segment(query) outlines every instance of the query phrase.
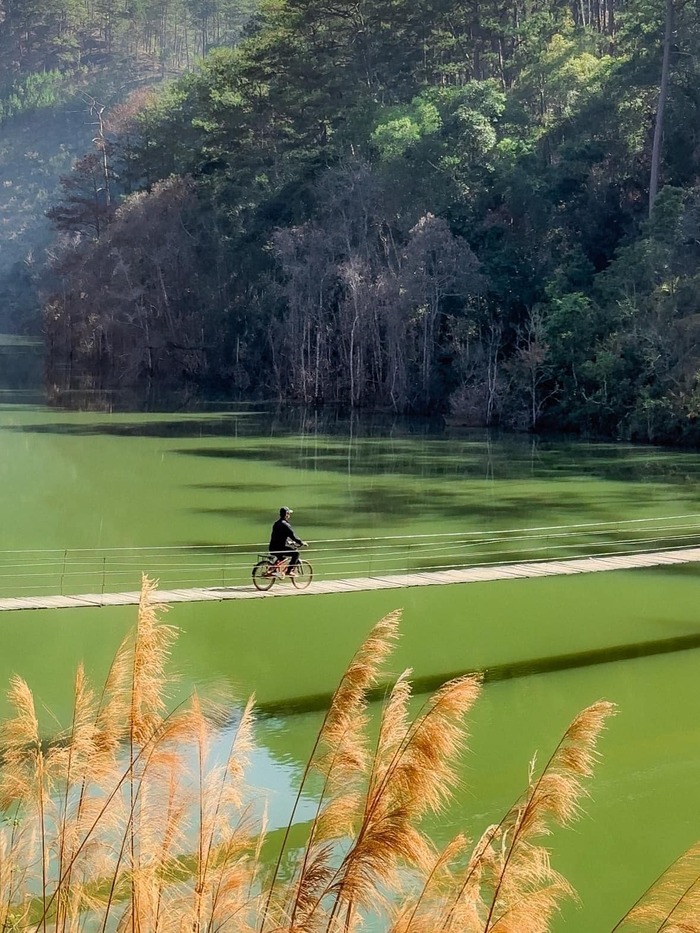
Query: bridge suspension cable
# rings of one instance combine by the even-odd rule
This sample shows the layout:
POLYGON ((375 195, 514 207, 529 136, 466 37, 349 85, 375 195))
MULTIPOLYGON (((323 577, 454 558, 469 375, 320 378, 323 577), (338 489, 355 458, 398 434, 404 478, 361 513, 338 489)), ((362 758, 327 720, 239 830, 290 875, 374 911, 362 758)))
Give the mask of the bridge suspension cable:
MULTIPOLYGON (((315 541, 307 556, 313 561, 315 580, 324 580, 458 569, 537 559, 559 559, 636 553, 700 545, 700 513, 610 521, 469 530, 457 532, 331 538, 315 541)), ((239 586, 250 582, 251 567, 268 546, 259 544, 220 544, 216 545, 0 550, 0 597, 33 595, 118 592, 137 588, 142 571, 160 580, 161 587, 171 589, 214 586, 239 586)))

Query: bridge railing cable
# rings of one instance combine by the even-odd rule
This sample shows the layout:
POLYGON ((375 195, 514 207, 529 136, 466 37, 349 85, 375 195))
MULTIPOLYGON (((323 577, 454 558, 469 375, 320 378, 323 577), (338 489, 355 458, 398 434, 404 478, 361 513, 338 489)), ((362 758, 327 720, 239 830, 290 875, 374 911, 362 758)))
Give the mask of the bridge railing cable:
MULTIPOLYGON (((614 521, 411 535, 393 535, 318 540, 302 555, 312 561, 316 580, 417 573, 534 560, 553 560, 611 554, 628 554, 700 545, 700 514, 681 515, 614 521)), ((203 546, 173 546, 0 551, 0 597, 115 592, 138 590, 141 571, 159 580, 162 589, 229 587, 250 584, 252 566, 267 549, 263 544, 223 545, 203 546)))

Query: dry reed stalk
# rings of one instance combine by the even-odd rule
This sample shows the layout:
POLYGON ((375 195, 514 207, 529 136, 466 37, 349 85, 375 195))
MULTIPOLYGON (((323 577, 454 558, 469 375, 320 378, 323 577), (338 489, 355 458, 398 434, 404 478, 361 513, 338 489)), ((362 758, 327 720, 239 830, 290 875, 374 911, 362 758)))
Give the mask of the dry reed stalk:
MULTIPOLYGON (((49 909, 53 907, 58 917, 63 918, 61 904, 68 899, 75 905, 74 893, 80 885, 87 893, 97 877, 108 892, 101 902, 89 894, 84 895, 92 910, 101 905, 105 930, 116 897, 124 897, 120 888, 126 878, 137 894, 143 889, 138 876, 140 868, 135 855, 134 813, 140 817, 147 786, 146 772, 158 769, 163 772, 174 766, 173 745, 183 733, 182 717, 162 718, 159 711, 166 709, 163 690, 166 680, 164 668, 168 647, 174 636, 172 629, 160 625, 149 602, 154 586, 144 577, 139 620, 135 637, 124 641, 116 655, 96 713, 90 718, 87 704, 80 700, 84 687, 77 683, 73 726, 66 749, 58 748, 55 760, 80 761, 80 747, 92 750, 84 769, 70 768, 79 784, 75 816, 58 823, 62 827, 58 849, 63 851, 55 890, 45 905, 41 923, 45 924, 49 909), (119 737, 128 737, 129 754, 126 768, 119 758, 119 737), (133 675, 150 669, 155 676, 152 684, 144 673, 130 681, 128 671, 133 675), (95 853, 115 853, 117 858, 96 858, 95 853), (76 870, 82 870, 86 880, 73 877, 76 870), (134 737, 140 737, 144 744, 137 749, 134 737), (123 791, 126 785, 129 789, 127 807, 123 791), (110 720, 122 716, 117 725, 110 720)), ((145 843, 149 838, 147 821, 139 821, 140 831, 145 843)), ((148 845, 138 847, 147 851, 148 845)))
POLYGON ((580 798, 585 794, 582 779, 591 776, 596 754, 596 742, 607 718, 615 711, 612 704, 602 701, 584 710, 574 719, 538 778, 531 777, 529 786, 523 798, 512 807, 498 826, 488 828, 477 845, 456 898, 441 922, 442 929, 487 933, 546 933, 551 917, 563 898, 574 896, 572 888, 550 865, 548 852, 538 841, 549 833, 551 825, 567 825, 578 815, 580 798))
POLYGON ((120 750, 129 733, 130 728, 131 686, 132 659, 134 635, 130 633, 122 641, 113 659, 99 699, 95 722, 95 739, 96 753, 108 762, 112 762, 120 750))
MULTIPOLYGON (((419 825, 425 814, 441 812, 457 779, 453 763, 465 744, 464 717, 479 694, 478 678, 461 678, 436 691, 411 722, 409 671, 399 677, 383 707, 375 747, 369 749, 367 702, 396 636, 400 613, 391 613, 375 627, 340 681, 308 761, 273 871, 265 878, 260 817, 246 805, 245 768, 252 742, 252 699, 232 732, 223 763, 211 764, 222 728, 231 726, 220 710, 193 697, 190 710, 166 714, 167 659, 175 632, 159 622, 153 583, 144 576, 136 635, 120 646, 101 697, 96 699, 81 668, 76 677, 71 729, 45 751, 40 739, 32 696, 26 684, 16 677, 9 692, 15 715, 1 728, 0 801, 15 810, 18 820, 0 825, 0 932, 83 933, 84 929, 140 933, 355 933, 368 913, 391 918, 383 925, 391 933, 546 933, 562 898, 574 894, 567 882, 552 868, 541 840, 554 824, 566 825, 578 814, 584 779, 591 775, 597 738, 613 706, 600 702, 575 718, 541 773, 501 822, 484 832, 464 866, 466 841, 459 835, 439 854, 419 825), (306 845, 298 852, 291 882, 283 888, 278 878, 301 793, 312 768, 322 775, 323 785, 306 845)), ((700 845, 677 862, 614 928, 632 933, 700 933, 700 845)))
POLYGON ((168 611, 168 606, 153 602, 153 595, 157 589, 157 583, 143 574, 138 612, 136 637, 133 645, 130 706, 130 722, 131 742, 139 746, 145 746, 161 726, 167 708, 166 687, 172 683, 173 677, 167 670, 171 647, 177 636, 175 629, 162 623, 158 617, 168 611))
POLYGON ((56 831, 58 850, 56 857, 58 879, 67 876, 67 884, 57 886, 55 893, 55 917, 54 928, 57 933, 61 933, 74 927, 80 914, 82 884, 71 880, 71 872, 66 869, 72 861, 80 836, 80 796, 76 807, 71 799, 76 785, 82 785, 88 780, 96 750, 94 738, 96 709, 94 693, 88 682, 82 664, 77 669, 74 687, 74 699, 72 721, 68 734, 61 738, 64 744, 55 745, 48 751, 60 774, 61 791, 57 796, 58 823, 56 831))
MULTIPOLYGON (((367 720, 365 706, 356 706, 354 717, 346 717, 344 733, 331 732, 337 743, 334 749, 323 749, 317 760, 317 768, 325 777, 316 814, 310 831, 299 877, 296 883, 290 917, 290 928, 306 929, 315 918, 322 898, 338 880, 338 869, 332 865, 332 857, 335 851, 334 841, 353 838, 362 821, 370 761, 376 762, 376 754, 370 759, 364 737, 367 720)), ((387 734, 402 734, 410 688, 405 674, 396 683, 384 708, 380 727, 379 746, 389 745, 392 741, 387 734)))
POLYGON ((2 761, 0 772, 0 800, 6 815, 14 811, 17 818, 0 826, 0 929, 51 928, 61 933, 82 928, 87 910, 104 915, 104 929, 115 899, 123 899, 125 878, 134 888, 131 904, 148 913, 148 927, 157 931, 161 922, 150 905, 161 896, 167 883, 166 864, 174 862, 178 826, 185 810, 175 808, 184 764, 172 747, 185 735, 184 717, 165 721, 164 666, 173 631, 161 626, 148 603, 153 586, 144 578, 139 630, 134 640, 121 646, 98 704, 81 668, 76 675, 72 723, 67 733, 60 736, 44 751, 30 690, 19 677, 11 682, 9 700, 15 712, 1 727, 2 761), (144 744, 137 748, 132 740, 127 765, 119 759, 119 738, 128 735, 144 744), (169 774, 170 799, 163 833, 163 788, 165 775, 169 774), (129 845, 137 840, 138 859, 121 859, 129 845), (133 783, 135 774, 139 777, 127 807, 123 787, 133 783), (117 723, 110 721, 126 710, 131 712, 117 723))
POLYGON ((333 805, 336 814, 326 812, 328 787, 341 781, 341 771, 350 786, 366 767, 365 715, 368 693, 377 684, 382 665, 390 653, 397 637, 401 610, 396 610, 379 621, 353 657, 334 693, 305 767, 270 881, 259 924, 260 933, 270 924, 275 931, 288 918, 288 929, 297 929, 300 921, 296 918, 300 909, 305 915, 312 911, 319 891, 332 876, 329 860, 332 849, 319 834, 319 822, 323 833, 333 834, 333 826, 339 822, 345 824, 351 820, 356 802, 352 794, 341 804, 333 805), (325 776, 325 786, 320 799, 311 832, 311 838, 303 854, 297 881, 290 893, 283 893, 275 906, 273 899, 290 832, 301 797, 312 768, 325 776))
POLYGON ((187 843, 184 828, 190 811, 191 795, 183 785, 183 760, 176 752, 168 758, 162 753, 147 762, 139 781, 134 810, 126 815, 125 825, 128 829, 128 837, 136 840, 136 859, 132 862, 125 858, 120 868, 120 877, 132 886, 132 895, 122 916, 122 923, 128 926, 137 925, 139 929, 158 933, 167 922, 167 903, 172 885, 177 881, 177 857, 187 843))
MULTIPOLYGON (((3 750, 3 766, 0 775, 0 807, 3 811, 15 805, 18 812, 27 815, 28 821, 36 827, 35 836, 38 846, 38 859, 40 866, 40 897, 45 905, 48 897, 49 838, 52 774, 50 769, 51 759, 44 754, 32 694, 26 682, 21 677, 12 677, 7 699, 16 714, 5 721, 0 729, 0 746, 3 750)), ((45 916, 40 927, 45 933, 47 926, 45 916)))
POLYGON ((369 778, 362 821, 355 839, 344 857, 329 892, 336 900, 326 929, 332 930, 339 915, 345 916, 344 929, 349 928, 357 911, 371 907, 388 910, 388 896, 399 891, 406 866, 426 876, 434 867, 434 848, 429 839, 417 826, 428 811, 438 813, 448 799, 455 780, 454 759, 462 749, 465 738, 464 717, 478 696, 480 685, 478 677, 462 677, 445 685, 428 701, 413 723, 408 724, 407 711, 410 689, 405 676, 400 678, 384 710, 378 742, 369 778))
POLYGON ((154 644, 161 653, 150 665, 156 667, 155 683, 140 691, 138 682, 132 689, 143 699, 130 705, 136 724, 133 732, 145 742, 134 757, 135 742, 130 740, 128 814, 103 927, 113 904, 118 900, 119 877, 128 880, 130 895, 119 925, 153 933, 170 928, 174 916, 177 926, 193 930, 216 929, 222 918, 242 913, 249 900, 256 866, 251 866, 249 852, 260 845, 246 810, 241 811, 243 800, 242 782, 245 764, 251 746, 252 700, 247 704, 234 732, 225 765, 213 768, 209 759, 214 733, 224 723, 212 705, 205 713, 197 696, 192 698, 192 708, 170 721, 164 729, 157 703, 167 680, 158 665, 164 665, 172 632, 158 632, 157 614, 147 604, 153 589, 145 584, 134 652, 138 655, 140 647, 146 659, 154 644), (182 827, 196 813, 196 854, 184 880, 174 846, 193 841, 182 827), (184 781, 192 751, 197 764, 194 788, 184 781), (139 733, 138 717, 148 726, 139 733), (144 709, 150 714, 150 723, 142 716, 144 709))
POLYGON ((249 857, 257 844, 254 818, 244 807, 244 774, 252 744, 253 698, 249 700, 232 735, 226 759, 222 766, 212 767, 209 759, 217 728, 227 724, 227 717, 218 717, 213 708, 207 716, 195 694, 190 715, 193 723, 197 760, 196 784, 197 788, 198 827, 193 910, 191 922, 193 931, 215 928, 225 916, 241 916, 249 902, 254 868, 249 857))
POLYGON ((138 611, 136 637, 133 645, 129 721, 129 745, 130 775, 128 783, 130 814, 128 825, 129 842, 128 851, 131 892, 131 910, 128 924, 133 933, 138 933, 142 925, 142 914, 150 915, 152 886, 145 866, 152 851, 148 843, 144 854, 138 842, 135 828, 138 824, 147 844, 148 815, 141 809, 135 818, 136 807, 143 808, 144 795, 137 801, 137 795, 145 785, 145 759, 137 760, 137 752, 150 745, 161 728, 166 710, 165 688, 168 682, 166 664, 169 658, 169 650, 176 636, 175 631, 159 622, 158 613, 164 613, 167 607, 154 604, 153 596, 158 584, 143 574, 138 611))
MULTIPOLYGON (((82 869, 88 878, 105 869, 102 846, 95 839, 95 829, 98 824, 103 831, 106 824, 114 825, 113 806, 106 808, 95 791, 107 793, 120 785, 120 769, 118 758, 121 745, 129 733, 130 684, 129 680, 132 664, 133 641, 130 635, 122 642, 113 659, 99 700, 95 697, 80 670, 76 679, 73 721, 68 740, 68 761, 65 778, 64 819, 60 836, 60 851, 58 861, 58 879, 54 897, 58 903, 55 930, 59 933, 66 927, 60 922, 63 902, 69 903, 73 912, 82 908, 75 898, 75 890, 89 891, 88 885, 76 882, 74 872, 82 869), (68 816, 69 792, 75 798, 72 815, 68 816)), ((85 894, 86 901, 94 911, 94 900, 85 894)))
POLYGON ((398 909, 394 910, 394 916, 389 933, 435 933, 435 916, 447 907, 447 901, 456 883, 456 878, 451 865, 465 853, 468 840, 460 833, 437 856, 434 864, 427 873, 416 894, 403 900, 398 909))
POLYGON ((27 882, 31 867, 36 861, 36 835, 31 827, 20 826, 17 819, 11 819, 9 825, 0 827, 0 928, 4 931, 17 927, 21 929, 27 925, 31 904, 23 895, 23 891, 28 887, 27 882))
POLYGON ((700 843, 696 843, 670 866, 644 893, 636 903, 613 928, 611 933, 692 933, 700 933, 700 843))

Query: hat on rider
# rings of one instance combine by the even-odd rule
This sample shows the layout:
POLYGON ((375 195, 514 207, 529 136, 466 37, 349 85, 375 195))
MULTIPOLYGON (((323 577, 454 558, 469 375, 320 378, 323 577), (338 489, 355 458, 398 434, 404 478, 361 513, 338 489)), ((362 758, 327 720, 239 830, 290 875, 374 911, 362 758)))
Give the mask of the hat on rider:
POLYGON ((281 507, 280 510, 280 517, 283 517, 287 514, 292 514, 293 510, 290 509, 286 507, 281 507))

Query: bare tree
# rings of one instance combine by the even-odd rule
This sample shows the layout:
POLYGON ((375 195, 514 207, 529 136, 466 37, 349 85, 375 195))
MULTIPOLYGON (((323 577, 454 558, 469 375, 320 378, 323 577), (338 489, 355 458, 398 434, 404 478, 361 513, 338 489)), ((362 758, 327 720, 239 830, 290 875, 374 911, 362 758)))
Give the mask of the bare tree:
POLYGON ((544 318, 540 308, 534 307, 529 310, 525 323, 518 329, 515 350, 509 365, 509 369, 514 383, 511 387, 511 393, 521 394, 525 401, 524 407, 527 412, 527 427, 531 429, 535 427, 540 418, 546 402, 554 395, 556 390, 551 388, 547 389, 550 374, 547 365, 549 349, 546 339, 544 318))
POLYGON ((71 174, 60 178, 63 192, 61 201, 45 213, 60 231, 81 234, 99 241, 114 212, 104 185, 104 168, 101 156, 96 153, 91 153, 76 161, 71 174))
POLYGON ((464 301, 479 288, 478 261, 466 242, 454 237, 445 221, 427 213, 410 232, 410 239, 405 251, 405 260, 402 270, 402 284, 411 306, 418 365, 421 403, 428 407, 434 396, 434 370, 440 339, 439 320, 444 316, 446 299, 452 298, 464 301))
POLYGON ((141 376, 196 376, 206 365, 206 311, 192 302, 192 284, 196 274, 195 239, 186 228, 185 218, 191 213, 195 196, 188 180, 172 178, 155 186, 151 192, 131 196, 118 208, 101 238, 80 249, 73 248, 76 237, 65 236, 64 243, 53 259, 59 285, 47 298, 45 324, 51 345, 64 346, 62 335, 69 332, 74 371, 97 372, 105 383, 129 382, 141 376))
POLYGON ((276 355, 277 383, 283 395, 286 391, 306 401, 315 398, 335 399, 356 406, 373 403, 390 404, 396 408, 429 407, 437 396, 436 364, 446 337, 443 324, 448 302, 464 309, 481 287, 477 260, 466 242, 453 236, 446 222, 427 213, 403 240, 388 219, 389 211, 368 166, 355 164, 330 172, 318 188, 319 207, 314 220, 301 226, 277 231, 272 241, 281 269, 280 293, 285 301, 281 319, 271 324, 284 353, 276 355))

